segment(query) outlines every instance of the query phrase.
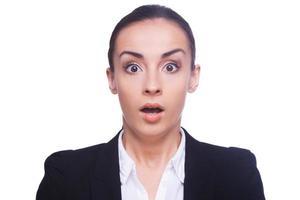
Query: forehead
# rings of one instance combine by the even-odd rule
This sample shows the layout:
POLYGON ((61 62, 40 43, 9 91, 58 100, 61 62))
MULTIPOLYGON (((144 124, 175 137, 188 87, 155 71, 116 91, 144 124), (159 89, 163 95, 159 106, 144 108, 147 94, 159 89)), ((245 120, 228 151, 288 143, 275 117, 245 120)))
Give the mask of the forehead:
POLYGON ((180 26, 176 23, 172 21, 162 18, 157 18, 153 19, 149 19, 137 22, 129 25, 121 30, 116 40, 115 49, 117 54, 125 50, 132 50, 147 54, 148 53, 159 53, 168 51, 171 49, 182 48, 186 52, 190 53, 189 42, 185 33, 180 26))

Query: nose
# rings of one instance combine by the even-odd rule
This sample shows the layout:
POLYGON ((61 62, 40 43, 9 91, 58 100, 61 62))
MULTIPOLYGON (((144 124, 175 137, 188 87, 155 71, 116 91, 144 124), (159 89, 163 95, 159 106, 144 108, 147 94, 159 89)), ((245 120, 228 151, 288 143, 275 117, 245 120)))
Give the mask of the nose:
POLYGON ((162 92, 162 90, 158 75, 155 73, 150 73, 152 74, 147 74, 147 76, 145 80, 144 85, 143 94, 149 96, 156 96, 161 94, 162 92))

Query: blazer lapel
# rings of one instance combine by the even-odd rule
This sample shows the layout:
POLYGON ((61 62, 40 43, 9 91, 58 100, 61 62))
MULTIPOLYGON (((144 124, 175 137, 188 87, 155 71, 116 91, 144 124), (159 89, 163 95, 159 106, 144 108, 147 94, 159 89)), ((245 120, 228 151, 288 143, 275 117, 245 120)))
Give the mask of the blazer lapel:
POLYGON ((118 138, 120 131, 111 141, 110 140, 107 144, 103 144, 103 150, 99 151, 98 157, 95 164, 95 170, 91 174, 91 188, 92 200, 104 200, 108 199, 113 200, 121 200, 121 186, 119 174, 119 170, 118 147, 118 138))
POLYGON ((203 144, 197 141, 191 136, 188 133, 184 128, 186 135, 186 147, 185 170, 184 193, 184 200, 199 200, 197 199, 206 200, 213 200, 213 190, 214 180, 215 174, 213 168, 210 163, 209 159, 209 155, 204 151, 206 150, 203 144))

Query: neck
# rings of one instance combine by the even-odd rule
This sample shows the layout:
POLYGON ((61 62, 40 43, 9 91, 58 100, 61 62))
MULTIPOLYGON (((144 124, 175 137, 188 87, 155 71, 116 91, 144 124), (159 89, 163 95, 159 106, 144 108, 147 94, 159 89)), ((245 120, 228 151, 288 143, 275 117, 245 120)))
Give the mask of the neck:
POLYGON ((122 137, 123 144, 127 152, 137 165, 141 165, 149 167, 153 167, 162 166, 166 165, 167 163, 175 153, 180 143, 181 138, 180 129, 180 123, 178 126, 171 128, 171 129, 161 133, 152 134, 148 134, 138 133, 128 128, 127 126, 123 126, 124 130, 123 139, 122 137))

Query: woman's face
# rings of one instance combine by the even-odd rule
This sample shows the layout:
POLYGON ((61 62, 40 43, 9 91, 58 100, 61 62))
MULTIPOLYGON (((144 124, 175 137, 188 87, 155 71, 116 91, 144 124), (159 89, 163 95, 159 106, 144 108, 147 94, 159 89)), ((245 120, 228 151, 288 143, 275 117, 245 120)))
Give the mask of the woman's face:
POLYGON ((118 94, 119 99, 123 115, 123 126, 125 131, 129 131, 136 134, 149 135, 157 135, 167 133, 180 127, 180 122, 186 95, 187 92, 192 92, 197 88, 200 67, 196 65, 194 70, 191 70, 191 51, 189 47, 189 42, 183 30, 175 22, 160 18, 147 20, 134 23, 121 30, 116 40, 116 44, 113 58, 114 72, 107 68, 107 74, 110 88, 113 94, 118 94))

